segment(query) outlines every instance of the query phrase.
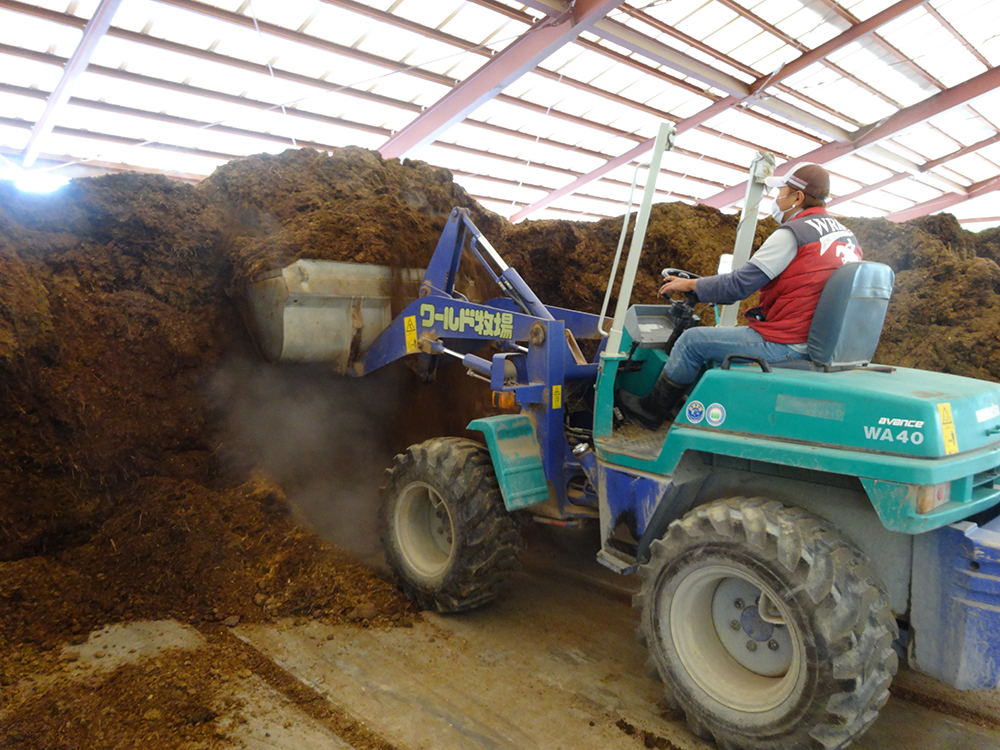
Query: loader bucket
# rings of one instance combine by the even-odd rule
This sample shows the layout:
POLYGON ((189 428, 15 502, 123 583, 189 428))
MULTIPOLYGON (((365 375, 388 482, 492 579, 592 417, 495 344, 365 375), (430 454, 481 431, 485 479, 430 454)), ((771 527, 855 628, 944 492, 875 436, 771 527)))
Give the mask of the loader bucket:
POLYGON ((392 302, 395 297, 398 310, 416 298, 423 270, 405 269, 395 275, 389 267, 327 261, 300 260, 284 268, 271 272, 251 283, 246 290, 244 312, 248 326, 263 357, 270 362, 330 362, 338 374, 354 374, 354 364, 377 337, 393 320, 392 302))

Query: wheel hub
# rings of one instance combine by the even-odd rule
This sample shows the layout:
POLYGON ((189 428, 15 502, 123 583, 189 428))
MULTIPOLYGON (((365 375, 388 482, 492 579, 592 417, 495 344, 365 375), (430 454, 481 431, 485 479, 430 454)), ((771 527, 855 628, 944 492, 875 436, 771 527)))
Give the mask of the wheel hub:
POLYGON ((712 599, 712 618, 719 638, 728 653, 744 667, 759 675, 770 677, 779 677, 787 672, 792 660, 792 638, 780 615, 776 615, 775 607, 756 585, 742 578, 732 577, 723 580, 718 584, 712 599))
POLYGON ((400 550, 411 568, 424 576, 431 577, 441 574, 447 568, 453 554, 454 540, 454 526, 446 504, 436 489, 424 482, 414 482, 403 490, 396 508, 395 523, 400 550))
POLYGON ((804 667, 797 627, 789 619, 789 610, 758 577, 727 562, 701 566, 683 577, 672 596, 660 599, 660 619, 668 621, 672 650, 688 677, 712 699, 731 709, 749 713, 767 712, 779 706, 793 694, 802 678, 804 667))

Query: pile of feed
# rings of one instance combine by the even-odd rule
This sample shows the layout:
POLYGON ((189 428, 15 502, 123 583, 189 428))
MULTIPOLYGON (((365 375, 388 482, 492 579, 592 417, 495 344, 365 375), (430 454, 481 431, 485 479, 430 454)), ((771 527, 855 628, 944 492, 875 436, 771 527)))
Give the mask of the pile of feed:
MULTIPOLYGON (((393 453, 432 435, 461 434, 467 421, 487 408, 488 390, 456 367, 442 367, 437 386, 423 386, 403 363, 357 380, 336 379, 321 366, 266 366, 258 361, 234 300, 246 280, 302 257, 416 268, 426 266, 453 206, 467 207, 477 225, 546 303, 598 312, 620 229, 620 218, 590 224, 544 220, 515 226, 484 210, 445 171, 421 163, 389 161, 363 149, 345 148, 329 156, 304 149, 233 161, 197 187, 137 173, 77 180, 52 197, 29 196, 0 181, 0 560, 0 683, 7 684, 37 669, 54 647, 110 622, 141 618, 189 621, 259 620, 287 614, 386 627, 409 623, 416 614, 385 575, 355 562, 378 557, 373 535, 380 475, 393 453), (302 514, 340 547, 364 540, 348 554, 298 524, 302 514)), ((995 343, 1000 335, 1000 231, 968 234, 949 216, 896 225, 882 220, 851 220, 869 259, 885 261, 897 271, 897 284, 877 360, 1000 380, 995 343)), ((634 301, 655 302, 659 269, 670 265, 709 275, 735 238, 736 218, 708 208, 673 203, 654 206, 634 301)), ((758 231, 758 244, 773 226, 766 224, 758 231)))

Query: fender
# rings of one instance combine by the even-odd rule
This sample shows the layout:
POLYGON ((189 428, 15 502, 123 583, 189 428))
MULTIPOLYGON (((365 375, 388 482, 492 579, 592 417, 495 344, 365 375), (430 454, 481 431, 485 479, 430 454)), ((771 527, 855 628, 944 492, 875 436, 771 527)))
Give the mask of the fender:
POLYGON ((550 492, 545 476, 540 447, 531 421, 525 415, 498 415, 474 420, 468 424, 467 429, 483 433, 487 444, 507 511, 515 511, 549 500, 550 492))

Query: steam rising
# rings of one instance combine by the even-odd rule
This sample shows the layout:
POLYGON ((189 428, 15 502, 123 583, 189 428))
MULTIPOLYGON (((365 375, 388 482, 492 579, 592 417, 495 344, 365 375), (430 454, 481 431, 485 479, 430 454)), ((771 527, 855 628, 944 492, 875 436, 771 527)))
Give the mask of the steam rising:
POLYGON ((268 365, 249 359, 233 360, 221 368, 210 385, 210 395, 219 412, 224 437, 223 460, 244 469, 253 467, 265 472, 284 488, 299 517, 327 540, 355 554, 359 560, 370 564, 379 561, 380 547, 377 536, 379 489, 394 452, 392 440, 393 415, 398 412, 399 371, 388 368, 358 379, 335 376, 323 365, 268 365))

